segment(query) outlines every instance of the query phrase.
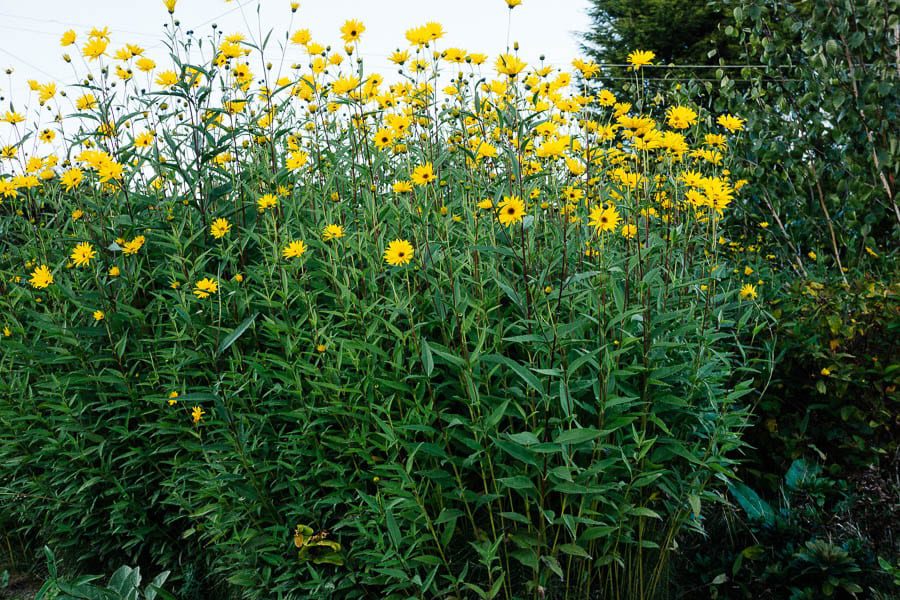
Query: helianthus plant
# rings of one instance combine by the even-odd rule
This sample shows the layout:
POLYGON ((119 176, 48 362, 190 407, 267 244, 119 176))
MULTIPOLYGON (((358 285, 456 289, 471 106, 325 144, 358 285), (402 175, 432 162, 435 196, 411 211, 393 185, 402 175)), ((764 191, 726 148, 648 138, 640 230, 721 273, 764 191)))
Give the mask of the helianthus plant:
MULTIPOLYGON (((343 27, 344 53, 329 50, 303 28, 286 32, 282 42, 216 31, 202 43, 172 19, 168 37, 171 65, 157 65, 136 45, 109 56, 110 32, 93 30, 81 44, 90 70, 71 109, 54 95, 66 157, 42 156, 19 127, 10 134, 20 160, 3 162, 0 217, 7 240, 1 301, 10 334, 0 341, 0 363, 9 374, 0 406, 4 512, 15 516, 3 526, 86 560, 153 562, 203 575, 206 588, 247 596, 436 597, 652 596, 662 588, 668 560, 684 527, 702 529, 704 508, 731 477, 760 367, 758 349, 740 345, 764 329, 767 317, 741 288, 720 248, 722 223, 741 186, 727 172, 729 130, 695 106, 668 111, 663 101, 590 93, 586 81, 597 69, 579 60, 572 71, 527 62, 513 51, 496 58, 443 45, 444 28, 433 22, 408 30, 409 48, 392 55, 400 76, 390 85, 356 58, 366 27, 352 19, 343 27), (306 53, 304 64, 268 66, 290 47, 306 53)), ((641 64, 632 73, 640 91, 641 64)))

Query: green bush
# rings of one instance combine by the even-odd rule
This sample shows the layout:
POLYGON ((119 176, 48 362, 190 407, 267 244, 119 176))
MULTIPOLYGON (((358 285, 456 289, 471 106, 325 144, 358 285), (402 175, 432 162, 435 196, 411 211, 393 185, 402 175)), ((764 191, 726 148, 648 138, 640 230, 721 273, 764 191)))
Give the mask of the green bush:
POLYGON ((198 577, 209 596, 276 597, 653 597, 663 590, 677 537, 717 501, 733 473, 757 380, 766 378, 768 317, 755 301, 757 290, 733 277, 720 237, 728 205, 742 186, 726 174, 728 141, 742 121, 681 108, 685 126, 642 94, 614 106, 583 95, 574 77, 540 68, 521 73, 514 55, 498 59, 496 80, 481 85, 474 58, 443 97, 435 93, 440 61, 422 47, 441 33, 431 25, 411 31, 418 61, 434 61, 434 74, 404 69, 405 80, 389 90, 346 65, 280 78, 256 93, 243 51, 266 57, 266 44, 215 40, 216 52, 199 62, 190 36, 174 26, 171 74, 160 73, 151 94, 113 83, 107 68, 81 89, 99 100, 77 114, 64 174, 46 158, 36 163, 42 178, 14 169, 0 180, 12 196, 0 209, 4 247, 0 307, 8 322, 0 353, 0 470, 3 529, 48 544, 81 569, 125 563, 172 569, 185 597, 198 577))

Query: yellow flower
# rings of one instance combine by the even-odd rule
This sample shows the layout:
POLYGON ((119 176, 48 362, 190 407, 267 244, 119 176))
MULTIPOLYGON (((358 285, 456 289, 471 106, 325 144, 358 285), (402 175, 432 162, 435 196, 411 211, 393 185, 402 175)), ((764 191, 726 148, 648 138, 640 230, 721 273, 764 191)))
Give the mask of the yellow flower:
POLYGON ((60 179, 60 184, 64 187, 66 191, 70 191, 79 185, 83 179, 83 172, 77 168, 73 168, 63 173, 60 179))
POLYGON ((177 0, 163 0, 163 3, 165 7, 170 14, 173 14, 176 6, 177 0))
POLYGON ((875 251, 870 248, 871 247, 865 246, 865 250, 868 254, 874 258, 878 258, 879 256, 875 251))
POLYGON ((339 225, 332 224, 325 227, 322 234, 322 238, 325 242, 334 239, 342 238, 344 236, 344 232, 343 228, 339 225))
POLYGON ((595 207, 589 214, 589 224, 596 228, 597 232, 606 232, 615 230, 618 225, 620 217, 618 212, 615 207, 610 205, 604 208, 599 206, 595 207))
POLYGON ((419 186, 423 186, 435 180, 435 175, 433 171, 432 163, 429 162, 423 165, 417 166, 414 170, 411 176, 412 182, 419 186))
POLYGON ((744 270, 744 275, 747 276, 752 275, 754 271, 750 266, 746 266, 744 270))
POLYGON ((70 29, 70 30, 65 31, 60 40, 60 45, 64 47, 72 45, 76 40, 76 35, 75 31, 70 29))
POLYGON ((412 191, 413 187, 411 182, 405 180, 395 181, 392 187, 394 193, 407 193, 412 191))
POLYGON ((666 112, 667 122, 669 126, 675 129, 686 129, 695 123, 697 119, 697 113, 689 107, 676 106, 674 107, 670 107, 666 112))
POLYGON ((637 229, 636 225, 632 224, 627 224, 622 227, 621 233, 624 238, 629 239, 634 238, 637 233, 637 229))
POLYGON ((506 196, 500 204, 498 208, 498 219, 502 225, 507 226, 517 223, 522 220, 525 213, 525 205, 519 196, 506 196))
POLYGON ((203 417, 206 413, 202 408, 198 406, 194 406, 192 409, 191 414, 194 425, 195 424, 199 423, 203 417))
POLYGON ((210 228, 210 232, 213 237, 217 239, 221 239, 229 232, 231 228, 231 224, 226 219, 222 218, 218 218, 211 224, 210 228))
POLYGON ((757 298, 757 290, 755 285, 747 283, 743 285, 739 293, 740 298, 746 300, 753 300, 757 298))
POLYGON ((99 322, 105 318, 105 313, 101 310, 96 310, 97 311, 94 311, 92 317, 93 315, 94 320, 99 322))
POLYGON ((108 270, 108 275, 111 277, 116 277, 120 276, 121 272, 119 267, 117 266, 113 266, 108 270))
POLYGON ((745 120, 729 114, 724 115, 720 115, 717 119, 717 123, 732 133, 743 130, 745 120))
POLYGON ((628 56, 628 60, 633 70, 637 70, 643 66, 650 65, 655 57, 655 53, 651 51, 645 51, 637 50, 632 52, 628 56))
POLYGON ((169 406, 172 406, 177 403, 179 397, 179 393, 178 392, 173 390, 169 393, 168 397, 168 401, 167 401, 169 406))
POLYGON ((91 260, 96 257, 96 252, 90 243, 82 242, 75 247, 70 257, 77 267, 84 267, 89 266, 91 260))
POLYGON ((278 199, 275 195, 271 194, 262 195, 257 201, 258 212, 262 213, 266 211, 266 210, 274 208, 278 203, 278 199))
POLYGON ((308 250, 306 244, 301 240, 294 241, 291 241, 283 250, 282 255, 284 259, 299 258, 308 250))
POLYGON ((511 78, 512 78, 519 74, 527 65, 526 63, 514 55, 506 53, 499 55, 495 63, 495 68, 498 73, 506 75, 511 78))
POLYGON ((823 367, 820 372, 821 375, 825 377, 829 377, 831 375, 831 371, 828 367, 823 367))
POLYGON ((517 6, 521 5, 523 0, 505 0, 506 3, 509 8, 512 9, 517 6))
POLYGON ((39 265, 31 274, 30 284, 35 288, 44 289, 53 283, 53 276, 49 269, 46 265, 39 265))
POLYGON ((411 261, 414 255, 414 249, 408 240, 396 239, 390 242, 384 253, 384 258, 387 263, 392 266, 399 266, 407 264, 411 261))
POLYGON ((324 344, 321 343, 316 346, 316 351, 321 354, 327 351, 327 346, 324 344))
POLYGON ((122 252, 126 255, 133 255, 137 253, 145 243, 146 239, 143 235, 139 235, 125 244, 122 252))
POLYGON ((355 20, 347 20, 340 29, 344 42, 349 43, 357 41, 366 29, 362 22, 355 20))
POLYGON ((172 70, 168 70, 159 73, 155 81, 157 84, 165 88, 169 88, 172 87, 178 83, 178 77, 176 73, 172 70))
POLYGON ((216 280, 208 278, 203 278, 195 284, 195 288, 193 292, 199 299, 206 299, 212 294, 218 293, 218 284, 216 280))
POLYGON ((82 52, 84 56, 93 61, 104 55, 109 42, 107 40, 100 38, 91 38, 82 48, 82 52))
POLYGON ((809 253, 808 251, 808 256, 811 260, 816 261, 817 261, 817 255, 814 251, 810 251, 809 253))

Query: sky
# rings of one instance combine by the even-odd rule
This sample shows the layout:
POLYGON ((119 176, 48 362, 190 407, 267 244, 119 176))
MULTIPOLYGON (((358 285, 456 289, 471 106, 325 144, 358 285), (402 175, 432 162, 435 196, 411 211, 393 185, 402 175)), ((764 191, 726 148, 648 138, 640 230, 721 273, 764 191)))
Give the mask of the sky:
MULTIPOLYGON (((503 0, 302 0, 292 22, 288 0, 178 0, 175 17, 199 35, 209 34, 213 22, 224 32, 253 32, 274 30, 271 44, 283 43, 285 31, 308 27, 315 41, 338 48, 342 45, 339 28, 346 19, 359 19, 366 27, 361 47, 367 73, 373 69, 386 75, 397 69, 386 60, 391 51, 408 46, 403 34, 409 28, 434 20, 442 24, 447 33, 440 43, 443 48, 454 47, 495 56, 517 40, 523 57, 532 63, 543 53, 553 65, 566 66, 578 55, 579 42, 576 34, 588 28, 588 0, 527 0, 510 12, 503 0)), ((60 48, 59 39, 64 30, 74 29, 82 42, 89 28, 108 26, 112 34, 111 52, 126 43, 140 44, 161 67, 165 64, 165 49, 160 42, 169 15, 160 0, 0 0, 0 69, 14 68, 12 78, 0 78, 0 94, 5 98, 0 108, 7 109, 10 99, 20 107, 26 100, 26 79, 72 83, 73 69, 60 58, 65 50, 75 55, 73 48, 60 48)), ((289 63, 302 57, 296 45, 286 55, 289 63)))

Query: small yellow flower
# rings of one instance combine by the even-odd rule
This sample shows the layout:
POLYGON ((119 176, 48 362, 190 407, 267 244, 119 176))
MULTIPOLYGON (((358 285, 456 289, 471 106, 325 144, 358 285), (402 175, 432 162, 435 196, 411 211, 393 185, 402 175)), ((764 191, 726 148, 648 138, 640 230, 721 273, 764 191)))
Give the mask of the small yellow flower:
POLYGON ((101 310, 97 310, 93 312, 93 316, 94 320, 98 322, 104 319, 105 317, 105 313, 101 310))
POLYGON ((53 276, 49 268, 45 265, 39 265, 31 274, 30 284, 35 288, 42 289, 49 287, 54 281, 53 276))
POLYGON ((91 260, 96 257, 96 252, 91 244, 86 242, 77 244, 70 256, 71 259, 77 267, 85 267, 89 266, 91 260))
POLYGON ((814 251, 810 251, 807 256, 812 260, 815 261, 817 261, 817 255, 814 251))
POLYGON ((414 255, 414 249, 408 240, 396 239, 390 242, 384 254, 384 258, 387 263, 392 266, 399 266, 407 264, 411 261, 414 255))
POLYGON ((216 280, 208 278, 203 278, 195 284, 195 288, 193 292, 199 299, 206 299, 212 294, 218 293, 218 284, 216 280))
POLYGON ((169 406, 172 406, 177 403, 179 397, 179 393, 178 392, 173 390, 169 393, 167 402, 169 406))
POLYGON ((220 239, 230 232, 231 226, 227 219, 222 218, 218 218, 211 224, 210 228, 210 232, 213 237, 217 239, 220 239))
POLYGON ((828 367, 823 367, 820 372, 821 375, 825 377, 829 377, 831 375, 831 371, 828 367))
POLYGON ((739 293, 741 299, 748 300, 753 300, 757 298, 757 290, 755 285, 749 283, 742 286, 739 293))
POLYGON ((321 343, 316 346, 316 351, 321 354, 326 352, 327 348, 328 347, 324 344, 321 343))
POLYGON ((116 277, 120 276, 121 272, 118 266, 113 266, 108 270, 108 275, 111 277, 116 277))
POLYGON ((206 413, 202 408, 198 406, 193 406, 191 413, 192 419, 194 424, 198 424, 206 413))
POLYGON ((639 70, 642 66, 651 65, 655 57, 655 53, 651 51, 645 51, 638 50, 631 52, 628 56, 628 60, 633 70, 639 70))
POLYGON ((322 236, 323 241, 329 241, 334 239, 338 239, 344 237, 344 231, 342 226, 334 224, 326 226, 323 231, 322 236))
POLYGON ((304 241, 300 240, 296 240, 290 242, 283 250, 282 255, 284 259, 300 258, 308 249, 304 241))

